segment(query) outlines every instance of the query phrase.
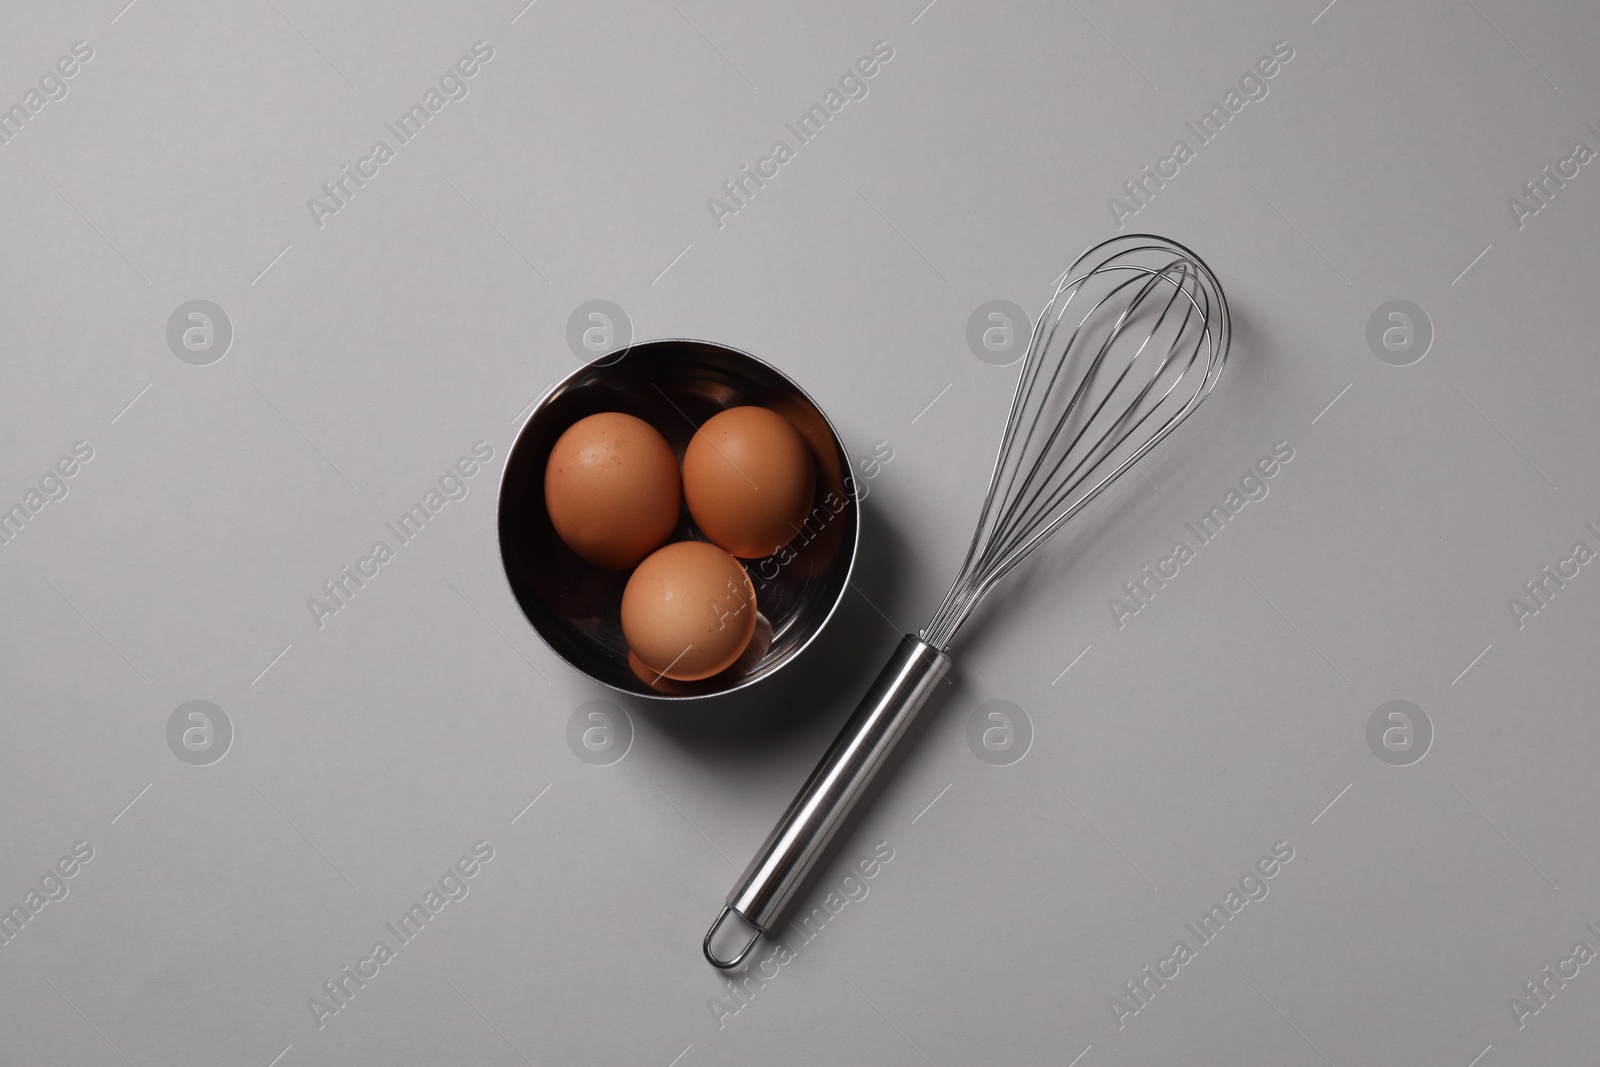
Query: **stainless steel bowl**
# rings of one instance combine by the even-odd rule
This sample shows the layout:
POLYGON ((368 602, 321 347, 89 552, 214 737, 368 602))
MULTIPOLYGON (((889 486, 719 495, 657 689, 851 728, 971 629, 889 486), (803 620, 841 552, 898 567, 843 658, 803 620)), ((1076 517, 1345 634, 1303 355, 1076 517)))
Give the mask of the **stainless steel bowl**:
MULTIPOLYGON (((503 468, 498 507, 498 531, 502 560, 511 589, 530 624, 559 656, 592 679, 629 694, 668 700, 693 699, 735 691, 768 677, 798 656, 829 621, 844 593, 856 558, 860 525, 849 456, 834 427, 810 397, 774 367, 750 355, 722 345, 697 340, 660 340, 637 344, 581 368, 557 385, 536 405, 519 432, 503 468), (561 542, 549 518, 542 490, 546 463, 556 440, 573 422, 600 411, 622 411, 645 420, 664 434, 680 460, 696 429, 718 411, 747 403, 770 408, 785 416, 809 444, 816 464, 817 486, 811 515, 791 545, 764 560, 741 560, 757 591, 757 632, 744 656, 724 673, 696 682, 676 682, 632 666, 620 622, 620 603, 629 572, 606 570, 584 562, 561 542)), ((702 539, 685 506, 673 539, 702 539)))

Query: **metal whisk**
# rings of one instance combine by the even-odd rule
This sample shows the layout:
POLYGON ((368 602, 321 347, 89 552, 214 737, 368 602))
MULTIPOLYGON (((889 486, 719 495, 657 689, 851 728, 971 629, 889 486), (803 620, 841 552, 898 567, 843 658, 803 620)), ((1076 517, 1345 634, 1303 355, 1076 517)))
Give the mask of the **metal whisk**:
POLYGON ((976 607, 998 582, 1192 414, 1217 383, 1228 353, 1231 327, 1226 297, 1208 266, 1188 248, 1156 235, 1126 235, 1095 245, 1062 274, 1032 333, 976 530, 957 578, 922 634, 906 636, 729 896, 702 943, 706 959, 717 967, 734 967, 744 960, 760 935, 773 929, 834 834, 949 667, 948 645, 976 607), (755 929, 736 956, 716 956, 710 942, 731 912, 755 929))

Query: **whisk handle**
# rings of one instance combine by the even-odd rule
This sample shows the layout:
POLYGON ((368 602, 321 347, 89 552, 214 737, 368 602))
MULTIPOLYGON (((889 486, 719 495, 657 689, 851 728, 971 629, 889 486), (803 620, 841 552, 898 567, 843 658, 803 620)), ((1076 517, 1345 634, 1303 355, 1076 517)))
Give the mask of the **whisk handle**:
POLYGON ((704 944, 706 959, 718 967, 733 967, 743 960, 759 935, 753 935, 738 956, 728 960, 714 955, 709 942, 731 911, 762 933, 771 931, 894 746, 948 670, 950 660, 947 654, 913 635, 906 635, 728 897, 704 944))

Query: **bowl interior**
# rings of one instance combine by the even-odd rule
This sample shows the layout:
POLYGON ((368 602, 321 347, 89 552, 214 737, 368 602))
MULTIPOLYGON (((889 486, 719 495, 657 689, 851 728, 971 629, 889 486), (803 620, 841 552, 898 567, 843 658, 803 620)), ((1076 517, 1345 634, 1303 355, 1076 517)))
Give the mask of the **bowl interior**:
MULTIPOLYGON (((629 693, 660 698, 688 698, 730 692, 769 675, 798 654, 820 630, 843 595, 855 557, 859 520, 848 455, 828 420, 809 397, 772 366, 739 351, 702 341, 665 340, 641 343, 586 366, 553 388, 527 419, 509 455, 503 473, 498 512, 499 542, 508 581, 526 617, 546 642, 571 665, 600 682, 629 693), (662 433, 680 460, 697 427, 724 408, 748 404, 767 407, 786 417, 810 446, 816 465, 816 490, 811 513, 794 540, 780 552, 761 560, 740 560, 757 591, 758 631, 743 657, 723 673, 697 682, 676 682, 632 665, 620 622, 620 602, 630 572, 601 569, 577 557, 557 536, 546 509, 543 488, 545 466, 557 438, 577 420, 601 411, 621 411, 643 419, 662 433)), ((673 539, 704 539, 684 506, 673 539)))

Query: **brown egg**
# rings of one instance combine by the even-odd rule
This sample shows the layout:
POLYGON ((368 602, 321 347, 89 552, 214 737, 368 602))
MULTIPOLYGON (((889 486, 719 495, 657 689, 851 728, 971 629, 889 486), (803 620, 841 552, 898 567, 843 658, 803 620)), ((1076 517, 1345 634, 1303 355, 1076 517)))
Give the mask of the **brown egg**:
MULTIPOLYGON (((761 402, 781 415, 794 426, 811 450, 816 470, 816 493, 813 506, 802 523, 802 530, 776 558, 778 565, 795 578, 805 582, 822 576, 834 560, 843 544, 848 521, 843 512, 854 505, 848 498, 860 491, 853 479, 847 481, 832 431, 825 419, 815 407, 790 394, 775 394, 761 402)), ((763 568, 756 574, 756 581, 767 571, 763 568)))
POLYGON ((797 430, 783 416, 763 407, 741 406, 722 411, 702 425, 689 444, 683 463, 683 483, 688 506, 699 529, 712 541, 737 556, 751 559, 771 555, 797 535, 811 506, 815 488, 815 469, 810 449, 797 430))
POLYGON ((655 691, 669 695, 684 695, 693 692, 695 688, 692 684, 675 681, 646 666, 631 649, 628 654, 628 664, 634 675, 655 691))
POLYGON ((604 568, 628 568, 638 563, 670 537, 680 515, 681 479, 674 451, 658 431, 639 418, 619 412, 603 412, 581 419, 565 431, 553 447, 545 470, 545 501, 552 523, 563 542, 584 560, 604 568))
POLYGON ((634 658, 651 670, 672 680, 695 681, 718 673, 737 661, 755 632, 757 610, 753 585, 739 562, 717 546, 699 541, 681 541, 664 546, 640 563, 631 576, 622 597, 621 624, 634 658))

